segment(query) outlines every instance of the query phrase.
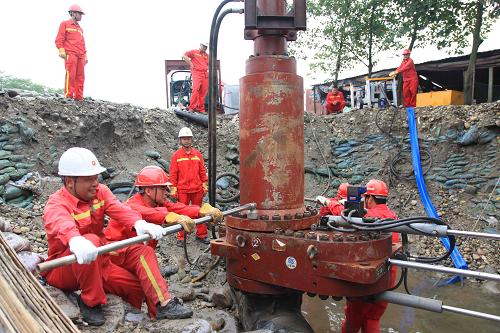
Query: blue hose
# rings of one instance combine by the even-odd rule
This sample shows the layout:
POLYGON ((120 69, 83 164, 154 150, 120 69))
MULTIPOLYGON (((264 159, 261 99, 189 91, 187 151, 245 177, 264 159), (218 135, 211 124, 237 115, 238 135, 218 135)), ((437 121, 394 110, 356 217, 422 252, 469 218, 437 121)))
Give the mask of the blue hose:
MULTIPOLYGON (((415 119, 414 108, 410 107, 407 107, 408 121, 413 165, 415 177, 421 200, 428 216, 435 218, 439 218, 439 217, 434 207, 427 191, 422 171, 419 146, 418 141, 418 134, 415 119)), ((455 266, 460 269, 468 269, 468 266, 459 250, 455 247, 451 255, 452 260, 455 266)), ((440 237, 442 242, 448 251, 450 247, 450 243, 447 237, 440 237)), ((461 280, 461 277, 456 276, 445 283, 447 284, 461 280)))

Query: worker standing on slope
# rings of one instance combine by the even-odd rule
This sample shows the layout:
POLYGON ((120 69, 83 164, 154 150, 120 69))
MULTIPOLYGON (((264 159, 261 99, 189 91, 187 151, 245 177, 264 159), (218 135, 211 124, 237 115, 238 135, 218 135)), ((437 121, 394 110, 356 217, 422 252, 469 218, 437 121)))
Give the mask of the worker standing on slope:
POLYGON ((59 51, 59 55, 65 62, 65 73, 64 96, 67 98, 71 98, 79 101, 83 100, 83 94, 85 75, 84 68, 88 61, 83 34, 83 31, 78 22, 80 21, 84 13, 79 5, 72 5, 69 9, 70 19, 61 23, 56 37, 55 44, 59 51))
MULTIPOLYGON (((195 228, 195 222, 191 219, 202 217, 207 215, 212 216, 214 223, 220 223, 223 219, 223 214, 219 209, 212 207, 209 203, 205 203, 201 206, 191 205, 186 205, 180 202, 173 203, 166 199, 166 194, 170 184, 168 176, 164 170, 157 166, 146 166, 138 174, 134 185, 139 188, 139 192, 127 200, 126 204, 136 211, 140 213, 143 219, 150 223, 167 226, 175 224, 180 224, 186 232, 191 233, 195 228)), ((111 219, 104 233, 108 239, 116 241, 136 236, 136 232, 126 228, 117 220, 111 219)), ((150 240, 149 245, 155 248, 158 241, 150 240)))
POLYGON ((325 105, 325 106, 327 110, 327 114, 336 113, 342 113, 345 106, 345 102, 343 93, 339 90, 337 86, 334 86, 331 91, 327 94, 325 105))
MULTIPOLYGON (((178 138, 182 147, 171 156, 170 169, 170 181, 172 184, 170 194, 171 197, 186 205, 194 205, 198 207, 202 205, 203 196, 208 192, 208 178, 203 158, 200 152, 192 146, 193 133, 189 128, 185 127, 179 131, 178 138)), ((196 235, 196 239, 204 244, 209 244, 207 227, 204 223, 197 226, 196 235)), ((182 247, 184 238, 184 231, 180 231, 177 235, 177 245, 182 247)))
POLYGON ((208 90, 208 55, 206 51, 209 43, 203 42, 200 45, 199 49, 188 51, 182 56, 182 60, 183 60, 190 65, 192 80, 192 90, 189 107, 189 111, 197 111, 201 113, 205 113, 205 101, 208 90))
POLYGON ((161 275, 157 258, 153 249, 143 244, 136 244, 120 250, 98 256, 97 248, 108 243, 103 232, 105 215, 118 221, 124 228, 135 231, 138 235, 149 234, 153 239, 158 240, 163 237, 163 227, 142 220, 141 215, 119 201, 105 185, 99 184, 98 175, 106 170, 101 166, 96 157, 89 149, 74 147, 64 152, 59 161, 58 174, 63 177, 63 185, 58 191, 51 195, 44 209, 43 219, 48 241, 48 261, 73 254, 78 261, 70 265, 59 267, 42 274, 50 285, 65 291, 81 290, 78 301, 83 320, 93 326, 103 325, 105 321, 101 306, 107 303, 106 293, 118 295, 137 309, 141 309, 142 303, 146 299, 149 317, 159 319, 174 319, 192 317, 192 311, 181 304, 178 299, 169 294, 166 282, 161 275))
MULTIPOLYGON (((357 333, 361 328, 362 332, 376 333, 380 333, 380 320, 388 305, 386 301, 377 301, 371 302, 355 299, 347 299, 345 309, 345 318, 342 324, 342 333, 357 333)), ((368 218, 385 219, 383 218, 397 219, 397 214, 387 207, 388 189, 386 183, 380 180, 372 179, 366 185, 366 191, 364 195, 365 205, 367 212, 364 217, 368 218)), ((391 266, 391 282, 394 287, 396 281, 397 267, 391 266)), ((399 233, 392 233, 392 243, 399 242, 399 233)))
POLYGON ((400 65, 396 70, 389 73, 389 76, 393 77, 398 74, 402 74, 403 80, 403 107, 416 107, 416 97, 419 83, 417 74, 413 60, 410 57, 410 50, 406 49, 403 52, 404 59, 400 65))

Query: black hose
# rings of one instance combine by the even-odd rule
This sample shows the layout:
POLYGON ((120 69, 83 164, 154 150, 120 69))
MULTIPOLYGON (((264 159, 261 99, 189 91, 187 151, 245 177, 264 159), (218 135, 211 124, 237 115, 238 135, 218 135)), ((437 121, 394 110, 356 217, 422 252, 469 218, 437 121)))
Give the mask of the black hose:
MULTIPOLYGON (((228 14, 233 12, 233 10, 227 10, 219 16, 220 12, 225 5, 230 2, 241 2, 241 0, 223 0, 217 8, 214 14, 210 30, 209 51, 209 98, 208 102, 209 114, 209 135, 208 139, 209 149, 209 163, 208 167, 209 189, 209 203, 215 207, 216 185, 216 111, 215 107, 217 87, 218 87, 217 80, 217 45, 219 29, 223 18, 228 14)), ((217 238, 215 227, 214 225, 211 229, 212 238, 217 238)))
MULTIPOLYGON (((238 190, 238 193, 228 198, 224 198, 221 196, 216 194, 216 201, 220 203, 227 203, 231 202, 236 201, 238 200, 240 196, 240 192, 238 190)), ((239 176, 233 173, 227 172, 228 173, 223 173, 218 176, 217 175, 217 180, 218 180, 224 177, 230 177, 236 179, 238 182, 238 187, 239 185, 239 176)))

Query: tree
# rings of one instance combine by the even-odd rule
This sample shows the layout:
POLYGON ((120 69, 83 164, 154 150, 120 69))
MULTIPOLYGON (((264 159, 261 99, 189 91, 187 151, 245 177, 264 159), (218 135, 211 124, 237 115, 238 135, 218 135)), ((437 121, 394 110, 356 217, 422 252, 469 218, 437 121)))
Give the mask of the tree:
POLYGON ((389 0, 354 0, 350 1, 344 0, 310 0, 308 4, 308 22, 312 22, 307 32, 300 37, 293 50, 299 53, 301 57, 311 61, 310 67, 315 70, 319 69, 331 74, 336 82, 340 72, 358 63, 362 63, 367 67, 370 77, 376 62, 376 56, 380 51, 392 48, 398 45, 389 33, 387 23, 388 16, 387 7, 389 0), (309 54, 313 54, 311 60, 309 54), (306 50, 301 52, 296 50, 306 50))
POLYGON ((0 71, 0 89, 18 89, 38 92, 39 93, 62 93, 62 89, 56 89, 52 88, 33 82, 29 79, 22 79, 7 75, 0 71))
POLYGON ((474 81, 478 48, 484 40, 484 36, 491 30, 491 26, 493 22, 500 15, 500 11, 498 1, 478 0, 464 4, 462 15, 465 20, 472 20, 468 22, 469 31, 472 35, 472 47, 469 59, 468 67, 464 74, 464 104, 472 104, 474 97, 474 81))

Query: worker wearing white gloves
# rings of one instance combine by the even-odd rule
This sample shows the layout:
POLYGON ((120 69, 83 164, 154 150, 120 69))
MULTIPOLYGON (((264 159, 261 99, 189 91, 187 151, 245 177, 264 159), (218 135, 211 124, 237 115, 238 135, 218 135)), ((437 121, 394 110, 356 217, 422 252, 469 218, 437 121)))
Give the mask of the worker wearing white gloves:
POLYGON ((152 248, 142 244, 136 244, 123 249, 102 255, 97 254, 98 247, 110 242, 105 237, 103 232, 105 215, 120 222, 124 228, 136 231, 138 235, 148 234, 156 241, 163 237, 163 227, 143 221, 141 215, 119 201, 105 185, 99 184, 98 175, 105 170, 92 152, 84 148, 75 147, 67 150, 59 160, 59 175, 63 177, 64 183, 63 187, 49 197, 43 216, 48 242, 48 261, 74 253, 78 263, 56 268, 42 274, 50 285, 68 291, 82 290, 78 300, 83 320, 90 325, 98 326, 104 324, 105 319, 100 305, 107 303, 106 292, 120 296, 139 310, 145 298, 150 317, 159 319, 168 318, 186 318, 192 316, 192 311, 179 303, 177 299, 170 296, 167 284, 160 272, 157 258, 152 248))

